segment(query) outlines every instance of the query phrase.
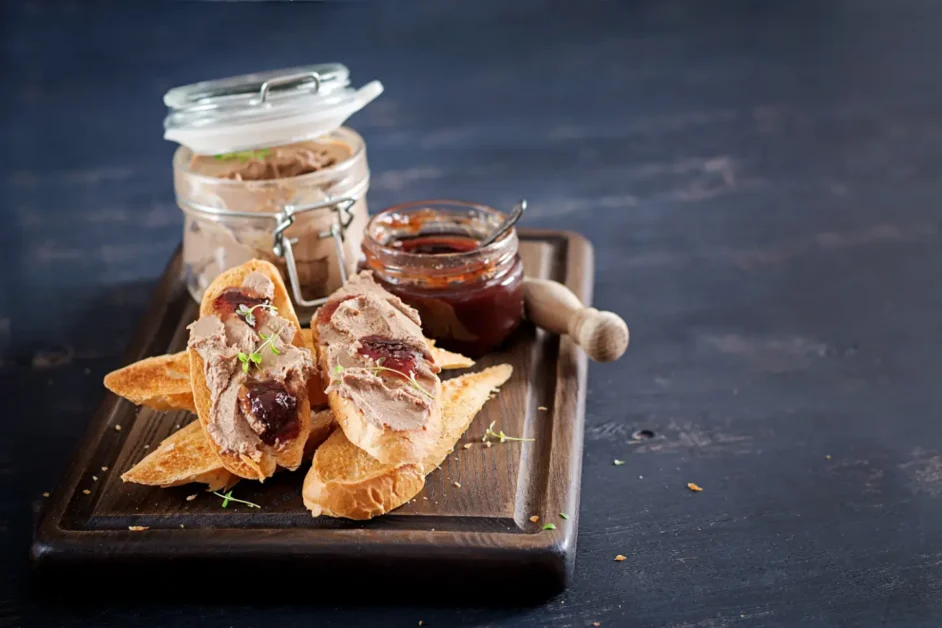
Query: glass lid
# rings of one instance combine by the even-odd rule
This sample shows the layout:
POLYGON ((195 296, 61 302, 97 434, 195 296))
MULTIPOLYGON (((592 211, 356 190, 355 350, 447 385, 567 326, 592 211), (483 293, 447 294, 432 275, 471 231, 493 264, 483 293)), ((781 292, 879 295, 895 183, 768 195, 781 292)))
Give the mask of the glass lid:
POLYGON ((215 154, 257 149, 320 137, 340 127, 348 118, 382 93, 383 87, 379 81, 373 81, 358 89, 350 88, 349 71, 343 64, 331 63, 297 67, 200 82, 171 89, 163 97, 169 113, 164 122, 164 138, 181 144, 200 154, 215 154))

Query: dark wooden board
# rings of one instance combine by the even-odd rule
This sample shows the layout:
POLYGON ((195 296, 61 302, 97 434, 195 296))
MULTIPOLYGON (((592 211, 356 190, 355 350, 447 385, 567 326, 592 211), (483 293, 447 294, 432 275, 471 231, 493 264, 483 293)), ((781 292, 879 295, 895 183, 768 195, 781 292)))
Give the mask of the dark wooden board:
MULTIPOLYGON (((366 523, 312 516, 303 506, 300 489, 305 469, 281 474, 264 484, 243 481, 236 488, 237 497, 263 505, 261 511, 234 504, 223 510, 220 498, 207 492, 188 502, 186 497, 202 490, 198 485, 162 489, 123 483, 119 477, 167 436, 196 417, 185 411, 162 412, 136 406, 110 393, 105 397, 39 527, 32 549, 33 560, 42 571, 64 565, 137 566, 139 574, 155 574, 169 561, 175 570, 189 561, 203 565, 270 562, 306 563, 327 579, 340 570, 362 570, 391 585, 420 566, 432 583, 443 583, 442 574, 457 573, 466 584, 493 584, 495 579, 527 577, 529 584, 547 593, 563 588, 572 572, 578 517, 586 363, 584 355, 567 339, 543 333, 527 323, 502 349, 478 361, 474 370, 504 362, 514 365, 514 374, 477 417, 461 443, 473 442, 471 449, 458 448, 428 479, 424 492, 395 512, 366 523), (509 442, 486 448, 479 440, 492 420, 507 433, 536 439, 532 443, 509 442), (378 562, 389 563, 389 570, 364 569, 378 562), (556 530, 542 531, 543 522, 555 522, 556 530), (146 531, 129 531, 128 526, 148 526, 146 531), (539 525, 528 519, 539 514, 539 525)), ((171 260, 127 357, 127 362, 183 349, 186 342, 186 327, 198 314, 181 281, 181 258, 178 252, 171 260)), ((562 281, 587 303, 591 297, 592 249, 584 239, 568 232, 522 232, 521 252, 529 275, 562 281)))

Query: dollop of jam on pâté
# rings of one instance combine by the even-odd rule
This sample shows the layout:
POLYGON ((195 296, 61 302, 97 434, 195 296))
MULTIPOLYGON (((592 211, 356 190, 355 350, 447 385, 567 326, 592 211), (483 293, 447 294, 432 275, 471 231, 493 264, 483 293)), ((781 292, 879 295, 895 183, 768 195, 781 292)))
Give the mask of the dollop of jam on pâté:
POLYGON ((394 340, 377 336, 369 336, 361 339, 358 353, 389 369, 397 371, 407 378, 411 377, 417 372, 417 360, 422 357, 421 351, 407 344, 394 340))
MULTIPOLYGON (((222 320, 226 320, 230 316, 234 314, 243 306, 248 309, 253 310, 253 313, 261 314, 266 308, 256 306, 271 306, 271 300, 252 290, 244 287, 242 288, 229 288, 223 291, 216 299, 213 304, 213 308, 217 315, 222 320)), ((261 321, 260 317, 256 317, 255 322, 261 321)))
POLYGON ((239 400, 241 409, 249 424, 263 442, 272 447, 278 440, 283 442, 297 437, 299 433, 299 424, 297 420, 298 403, 297 398, 283 383, 273 380, 261 381, 249 379, 239 390, 239 400))

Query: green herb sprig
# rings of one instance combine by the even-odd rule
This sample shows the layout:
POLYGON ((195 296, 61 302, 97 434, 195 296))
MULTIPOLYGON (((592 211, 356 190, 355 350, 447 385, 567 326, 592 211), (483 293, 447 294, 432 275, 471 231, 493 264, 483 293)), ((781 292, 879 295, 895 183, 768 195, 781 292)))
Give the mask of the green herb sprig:
POLYGON ((238 151, 215 155, 214 158, 218 161, 227 161, 238 160, 242 162, 245 162, 251 159, 263 158, 269 155, 271 151, 267 148, 263 149, 242 151, 238 151))
POLYGON ((543 531, 544 530, 556 530, 557 528, 555 524, 553 523, 548 523, 542 526, 543 531))
POLYGON ((240 352, 236 355, 242 366, 243 371, 247 374, 252 364, 260 367, 262 360, 262 353, 267 346, 274 355, 280 355, 281 353, 272 342, 286 328, 287 323, 275 333, 270 336, 266 336, 263 332, 258 335, 265 341, 255 349, 252 353, 248 354, 240 352))
POLYGON ((498 439, 501 444, 507 441, 532 442, 536 440, 532 438, 521 438, 509 436, 504 433, 503 430, 495 433, 493 429, 496 421, 492 421, 487 428, 483 437, 482 438, 482 442, 488 442, 489 438, 493 438, 498 439))
POLYGON ((254 327, 256 320, 253 312, 257 309, 261 308, 263 311, 267 311, 276 316, 278 313, 277 307, 271 304, 266 304, 262 303, 249 308, 244 304, 240 304, 236 311, 236 314, 242 317, 246 323, 254 327))
POLYGON ((222 506, 223 508, 227 508, 230 501, 244 504, 252 508, 256 508, 261 509, 261 506, 255 503, 233 497, 231 488, 227 493, 223 494, 216 491, 212 493, 223 499, 222 506))
MULTIPOLYGON (((429 398, 434 400, 435 396, 420 385, 417 381, 414 373, 408 375, 405 373, 396 369, 383 366, 382 363, 385 359, 381 358, 377 362, 377 366, 363 368, 373 374, 384 371, 396 374, 405 379, 409 382, 411 386, 429 398)), ((342 365, 338 364, 334 370, 335 377, 344 370, 342 365)))

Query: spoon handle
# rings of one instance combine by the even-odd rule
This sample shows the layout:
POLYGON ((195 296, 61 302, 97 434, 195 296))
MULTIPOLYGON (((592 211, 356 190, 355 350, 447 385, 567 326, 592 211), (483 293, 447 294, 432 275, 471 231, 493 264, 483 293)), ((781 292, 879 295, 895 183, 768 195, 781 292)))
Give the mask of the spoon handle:
POLYGON ((585 307, 569 289, 558 282, 526 277, 523 284, 525 311, 527 318, 540 327, 553 333, 568 334, 594 361, 607 362, 616 360, 625 352, 629 341, 629 330, 624 320, 614 313, 585 307))
POLYGON ((478 248, 482 248, 494 242, 517 223, 527 208, 527 201, 523 198, 515 206, 511 212, 491 235, 484 239, 478 244, 478 248))

